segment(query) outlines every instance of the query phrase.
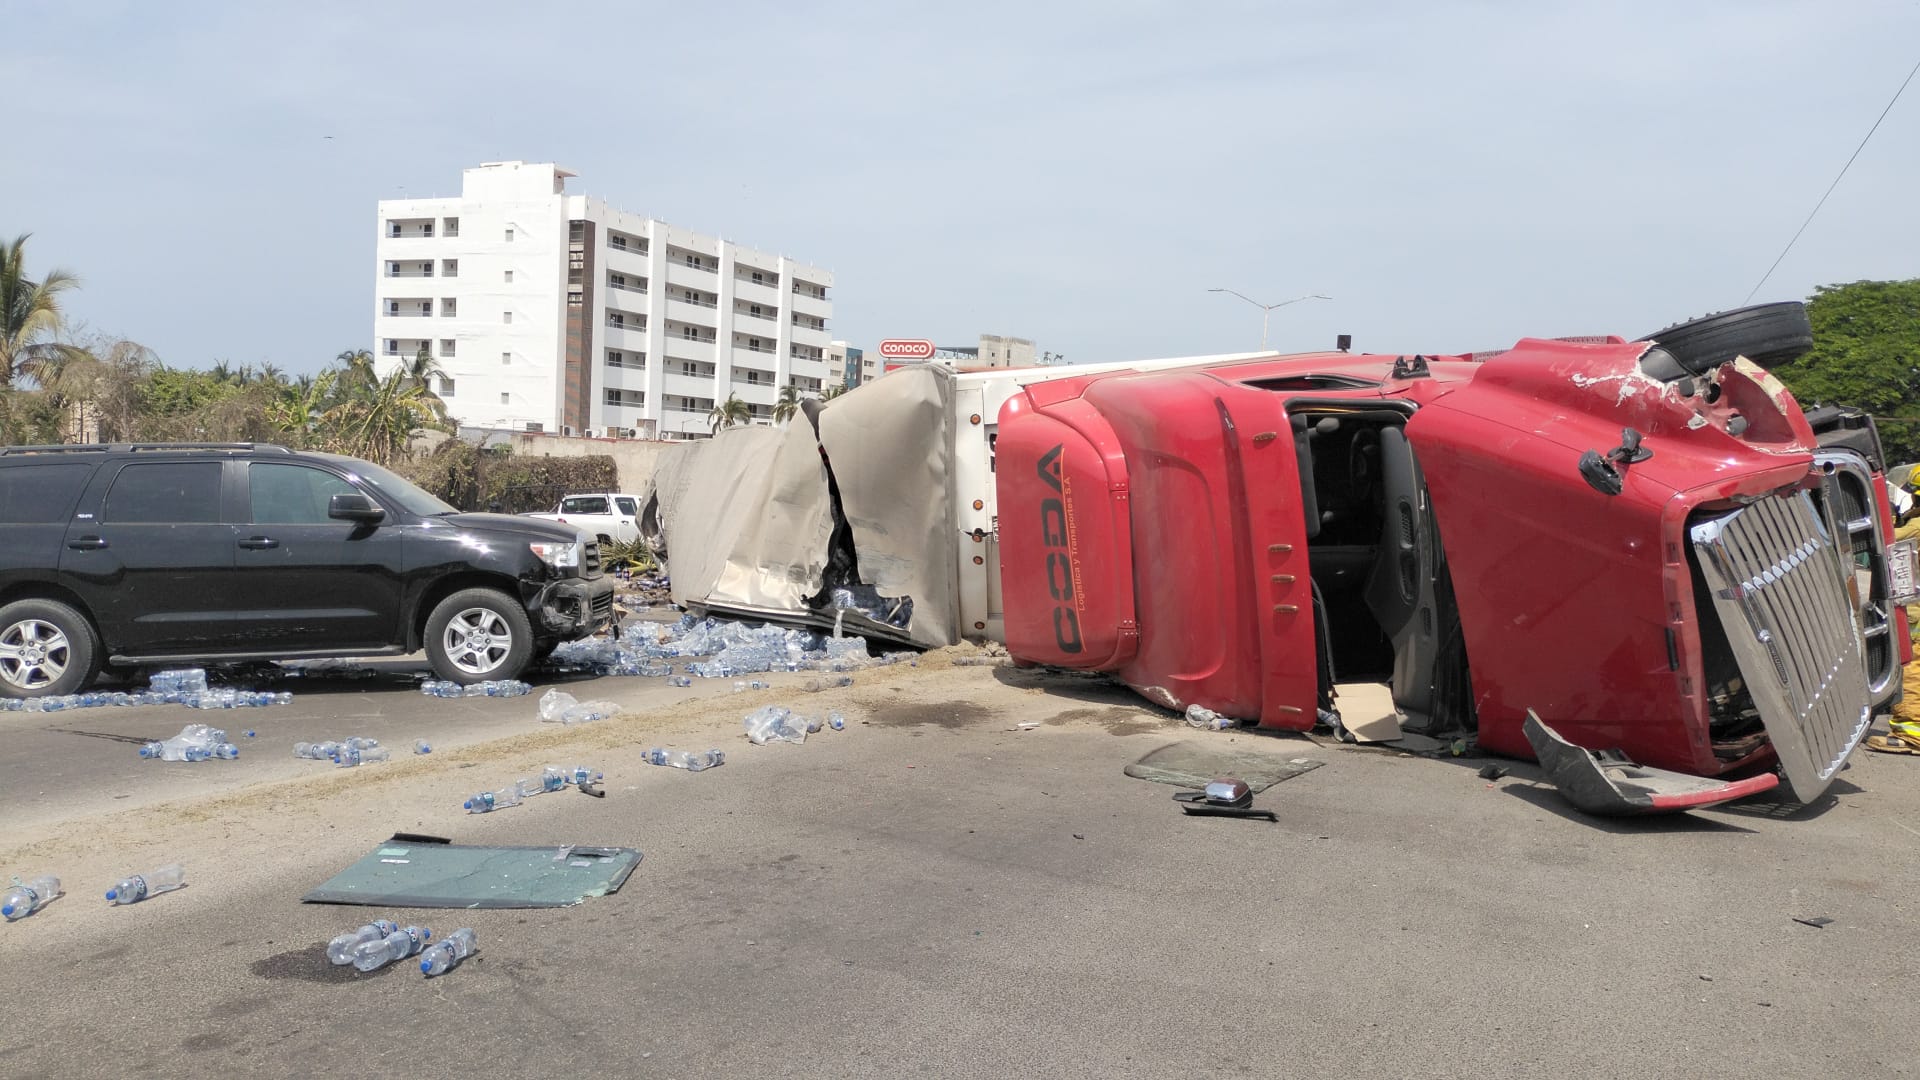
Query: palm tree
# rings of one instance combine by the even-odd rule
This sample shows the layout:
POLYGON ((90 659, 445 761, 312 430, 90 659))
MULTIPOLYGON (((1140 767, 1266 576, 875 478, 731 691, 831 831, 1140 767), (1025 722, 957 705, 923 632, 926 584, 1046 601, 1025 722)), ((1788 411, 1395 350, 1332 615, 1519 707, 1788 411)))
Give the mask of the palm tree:
POLYGON ((66 271, 50 270, 37 282, 25 277, 24 245, 30 234, 23 234, 9 243, 0 245, 0 391, 11 387, 17 373, 31 374, 36 366, 85 352, 70 345, 53 340, 65 326, 58 296, 78 285, 78 279, 66 271))
POLYGON ((783 425, 793 417, 799 410, 800 405, 798 391, 796 387, 790 384, 781 388, 777 402, 773 409, 772 415, 776 423, 783 425))
POLYGON ((395 370, 389 376, 327 410, 321 418, 345 452, 381 463, 389 463, 404 455, 410 442, 422 429, 439 424, 438 399, 408 378, 404 371, 395 370))
POLYGON ((715 405, 709 415, 711 429, 715 434, 721 428, 750 422, 752 414, 751 406, 733 392, 726 400, 715 405))
POLYGON ((267 407, 268 419, 283 432, 291 436, 295 446, 306 447, 317 441, 327 399, 331 394, 338 373, 328 370, 317 377, 305 375, 283 389, 279 398, 267 407))

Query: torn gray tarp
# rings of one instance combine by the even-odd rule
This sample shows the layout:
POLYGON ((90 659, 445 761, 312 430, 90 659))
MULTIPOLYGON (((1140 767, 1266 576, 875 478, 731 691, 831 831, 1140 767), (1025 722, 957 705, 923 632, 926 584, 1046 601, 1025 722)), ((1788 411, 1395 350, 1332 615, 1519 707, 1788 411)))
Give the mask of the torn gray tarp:
POLYGON ((953 492, 953 373, 932 366, 899 371, 834 399, 817 409, 817 427, 798 417, 784 429, 758 426, 722 430, 715 438, 672 447, 660 458, 650 489, 642 493, 644 530, 667 560, 675 603, 726 613, 826 624, 836 615, 822 598, 835 523, 827 473, 829 462, 862 582, 884 596, 912 599, 906 627, 893 627, 848 610, 845 627, 936 648, 959 640, 953 492))

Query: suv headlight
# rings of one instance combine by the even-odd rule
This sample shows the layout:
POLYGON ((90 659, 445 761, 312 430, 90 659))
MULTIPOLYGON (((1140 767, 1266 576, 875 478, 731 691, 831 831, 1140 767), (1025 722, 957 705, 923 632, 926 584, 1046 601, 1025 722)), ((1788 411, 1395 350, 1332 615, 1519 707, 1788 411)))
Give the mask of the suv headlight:
POLYGON ((581 563, 583 543, 577 541, 569 543, 534 542, 529 544, 529 549, 551 569, 557 571, 578 569, 581 563))

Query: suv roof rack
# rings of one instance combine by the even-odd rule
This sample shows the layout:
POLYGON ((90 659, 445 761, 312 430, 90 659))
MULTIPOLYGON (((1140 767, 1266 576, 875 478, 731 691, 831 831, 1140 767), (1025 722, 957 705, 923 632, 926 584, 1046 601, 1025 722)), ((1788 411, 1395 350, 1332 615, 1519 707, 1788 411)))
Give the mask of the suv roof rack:
POLYGON ((213 442, 155 442, 157 443, 70 444, 27 445, 0 447, 0 456, 26 454, 59 453, 82 453, 181 451, 252 451, 256 450, 292 454, 293 450, 281 444, 248 442, 219 443, 213 442))

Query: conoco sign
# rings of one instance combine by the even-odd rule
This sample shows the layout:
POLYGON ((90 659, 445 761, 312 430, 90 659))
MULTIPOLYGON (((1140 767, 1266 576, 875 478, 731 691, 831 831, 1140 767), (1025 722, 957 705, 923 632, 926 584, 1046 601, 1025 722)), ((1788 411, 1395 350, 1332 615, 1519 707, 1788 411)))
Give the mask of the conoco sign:
POLYGON ((934 355, 935 347, 931 341, 922 339, 889 339, 881 341, 878 347, 879 354, 885 359, 904 360, 922 360, 929 359, 934 355))

